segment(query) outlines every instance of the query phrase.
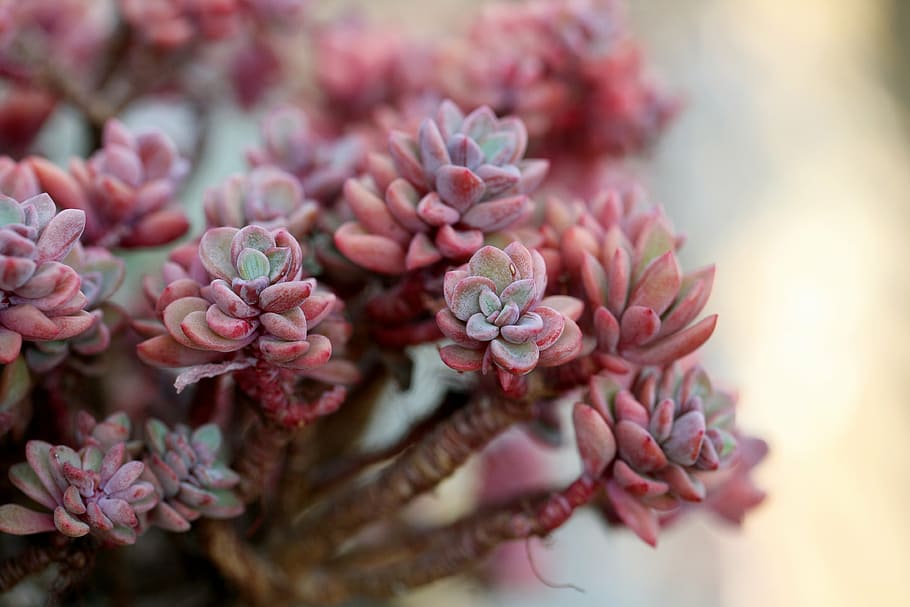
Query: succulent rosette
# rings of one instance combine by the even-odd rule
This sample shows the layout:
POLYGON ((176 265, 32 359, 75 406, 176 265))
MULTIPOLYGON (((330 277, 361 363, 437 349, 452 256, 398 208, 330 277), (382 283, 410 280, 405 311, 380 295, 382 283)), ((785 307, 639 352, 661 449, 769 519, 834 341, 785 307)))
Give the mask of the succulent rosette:
MULTIPOLYGON (((156 309, 163 324, 157 335, 139 345, 139 356, 148 363, 159 366, 174 367, 229 361, 238 353, 246 354, 249 365, 254 357, 279 367, 307 371, 325 365, 331 356, 332 346, 330 339, 312 330, 334 310, 335 295, 318 289, 315 279, 301 277, 302 252, 299 243, 285 230, 271 230, 255 225, 241 229, 227 227, 211 228, 203 235, 198 248, 198 258, 205 271, 205 279, 179 278, 168 285, 157 298, 156 309)), ((177 263, 168 270, 177 275, 184 272, 177 263)))
POLYGON ((155 509, 149 513, 149 521, 159 527, 172 531, 180 532, 188 530, 191 522, 201 517, 219 519, 232 518, 243 512, 243 504, 232 490, 240 482, 240 477, 228 467, 221 457, 222 437, 220 429, 215 424, 206 424, 193 430, 183 425, 178 425, 172 430, 159 420, 151 418, 146 424, 145 442, 148 452, 145 462, 146 468, 143 477, 154 485, 161 498, 155 509))
POLYGON ((653 545, 656 541, 659 513, 671 511, 686 502, 703 502, 707 494, 703 475, 730 466, 737 446, 734 424, 735 400, 731 395, 713 389, 706 373, 699 366, 682 373, 672 367, 661 373, 650 370, 641 372, 629 389, 624 389, 606 374, 591 377, 589 385, 590 405, 602 416, 611 432, 605 441, 615 446, 615 457, 602 475, 611 512, 645 541, 653 545))
POLYGON ((172 242, 187 232, 190 224, 183 211, 174 207, 177 191, 189 168, 188 162, 180 156, 174 143, 162 132, 154 130, 133 134, 120 122, 112 119, 106 123, 103 136, 103 146, 87 161, 78 158, 72 159, 69 174, 42 158, 31 158, 30 162, 42 186, 64 207, 85 210, 86 226, 82 240, 83 244, 127 248, 156 246, 172 242))
POLYGON ((91 326, 93 319, 85 310, 87 303, 86 295, 80 290, 81 280, 76 270, 62 262, 77 242, 85 226, 85 214, 78 210, 64 210, 58 213, 52 199, 45 193, 21 202, 0 195, 0 320, 0 363, 9 363, 19 355, 23 341, 35 342, 68 339, 82 333, 91 326))
POLYGON ((249 174, 232 176, 223 185, 207 190, 204 201, 204 210, 207 222, 210 227, 224 226, 241 228, 247 225, 256 224, 270 229, 285 228, 295 237, 299 239, 311 229, 319 216, 319 205, 314 201, 306 200, 300 182, 292 175, 276 167, 263 166, 252 170, 249 174))
POLYGON ((348 18, 324 25, 315 32, 313 48, 316 86, 324 98, 323 102, 333 119, 342 123, 368 118, 376 109, 395 104, 420 90, 426 84, 427 52, 421 49, 402 32, 390 27, 377 27, 364 19, 348 18))
POLYGON ((597 356, 602 366, 616 373, 627 373, 637 365, 666 365, 693 352, 709 338, 716 326, 716 314, 692 324, 707 302, 713 283, 714 265, 683 274, 675 251, 682 239, 677 236, 660 210, 635 211, 628 199, 612 193, 597 197, 588 205, 575 205, 561 210, 559 201, 548 205, 549 228, 566 224, 568 219, 573 218, 573 224, 561 230, 558 252, 551 249, 546 257, 570 276, 570 282, 581 283, 585 297, 593 314, 593 332, 597 340, 597 356))
POLYGON ((113 333, 125 320, 125 314, 119 307, 109 301, 121 284, 125 275, 125 263, 102 247, 83 247, 77 243, 64 261, 78 273, 81 283, 81 290, 86 299, 85 310, 92 316, 92 324, 83 332, 70 338, 36 342, 27 350, 26 355, 30 368, 39 372, 47 371, 60 363, 71 353, 86 357, 98 355, 107 350, 113 333))
POLYGON ((579 155, 622 154, 638 152, 654 140, 676 113, 678 102, 664 92, 642 65, 639 48, 631 39, 617 2, 610 0, 539 0, 518 5, 502 3, 489 6, 472 24, 466 39, 449 44, 439 53, 437 73, 441 89, 467 107, 490 105, 497 113, 515 113, 526 122, 535 150, 555 159, 569 154, 576 163, 579 155))
POLYGON ((325 137, 317 131, 304 111, 288 105, 271 111, 263 121, 261 128, 263 139, 262 146, 248 150, 247 157, 252 167, 274 166, 294 175, 300 182, 307 195, 324 204, 332 204, 340 192, 345 181, 357 173, 363 161, 366 150, 364 141, 354 134, 335 138, 325 137))
POLYGON ((140 515, 152 509, 158 501, 158 496, 152 483, 140 480, 145 464, 129 458, 125 443, 119 442, 105 450, 97 444, 88 444, 77 451, 63 445, 53 446, 43 441, 31 440, 26 445, 27 462, 11 466, 9 473, 12 483, 37 503, 51 510, 52 514, 37 512, 14 504, 0 505, 0 531, 20 535, 56 531, 68 537, 79 537, 91 534, 109 545, 130 545, 136 541, 140 515))
POLYGON ((0 161, 0 193, 17 200, 25 200, 41 193, 40 186, 36 174, 28 162, 18 162, 6 156, 1 156, 0 161))
POLYGON ((146 40, 163 49, 174 49, 188 44, 198 37, 208 40, 221 40, 230 36, 236 29, 236 19, 239 8, 238 0, 118 0, 119 6, 125 20, 140 33, 146 40))
POLYGON ((575 321, 581 311, 581 302, 568 297, 559 296, 542 299, 546 286, 546 267, 540 254, 514 242, 504 249, 486 246, 477 251, 465 266, 446 273, 444 285, 446 307, 439 311, 436 318, 440 330, 456 344, 441 347, 440 354, 445 364, 458 371, 480 371, 485 374, 495 369, 502 387, 507 390, 516 383, 518 377, 528 374, 536 368, 560 365, 574 358, 582 349, 582 334, 575 321))
POLYGON ((509 227, 527 216, 531 206, 527 194, 536 188, 545 175, 548 163, 541 160, 523 160, 528 136, 521 121, 513 117, 498 119, 488 107, 479 108, 466 117, 451 101, 441 103, 435 118, 424 119, 416 137, 400 132, 390 134, 389 147, 393 163, 390 171, 373 171, 372 179, 348 181, 345 186, 345 199, 358 220, 341 225, 335 236, 336 245, 349 258, 360 266, 380 273, 397 274, 427 266, 443 259, 463 261, 483 245, 485 234, 509 227))

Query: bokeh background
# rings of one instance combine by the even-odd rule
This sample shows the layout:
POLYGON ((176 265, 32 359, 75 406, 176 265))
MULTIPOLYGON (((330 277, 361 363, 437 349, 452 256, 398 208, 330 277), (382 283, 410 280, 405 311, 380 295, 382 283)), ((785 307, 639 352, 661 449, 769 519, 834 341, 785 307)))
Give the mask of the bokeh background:
MULTIPOLYGON (((663 534, 655 551, 628 534, 605 529, 592 517, 580 516, 545 544, 532 546, 538 567, 549 582, 578 585, 585 593, 531 583, 520 591, 490 596, 469 582, 443 583, 403 601, 406 605, 549 605, 800 606, 910 605, 910 325, 910 149, 907 126, 910 85, 910 1, 892 0, 634 0, 629 13, 659 75, 686 99, 687 108, 642 168, 653 194, 689 238, 683 257, 690 267, 717 261, 718 277, 710 306, 721 315, 720 327, 704 353, 715 374, 741 390, 741 424, 769 439, 773 452, 757 473, 770 495, 740 531, 697 515, 663 534)), ((361 6, 378 19, 392 20, 433 35, 467 20, 478 0, 386 0, 334 2, 336 12, 361 6)))

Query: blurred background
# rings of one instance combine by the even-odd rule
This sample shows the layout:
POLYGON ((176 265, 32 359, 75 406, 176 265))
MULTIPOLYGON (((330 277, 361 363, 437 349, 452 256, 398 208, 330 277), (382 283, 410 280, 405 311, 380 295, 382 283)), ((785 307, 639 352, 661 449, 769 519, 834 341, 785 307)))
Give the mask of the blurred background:
MULTIPOLYGON (((741 425, 767 438, 773 451, 757 473, 770 495, 738 531, 705 516, 694 516, 662 534, 658 549, 650 549, 628 533, 603 528, 592 516, 579 516, 544 545, 532 546, 538 567, 549 582, 576 585, 585 591, 551 589, 533 580, 523 591, 489 596, 467 583, 444 583, 408 598, 406 605, 666 605, 685 606, 846 605, 910 605, 910 446, 906 438, 910 424, 910 163, 907 128, 910 81, 910 1, 896 0, 638 0, 629 3, 632 20, 660 76, 686 99, 686 109, 642 169, 653 195, 689 238, 683 257, 689 267, 717 261, 718 275, 710 307, 722 317, 705 355, 713 372, 741 390, 741 425)), ((466 21, 477 1, 385 0, 335 3, 334 11, 361 5, 378 19, 394 19, 432 34, 466 21)))

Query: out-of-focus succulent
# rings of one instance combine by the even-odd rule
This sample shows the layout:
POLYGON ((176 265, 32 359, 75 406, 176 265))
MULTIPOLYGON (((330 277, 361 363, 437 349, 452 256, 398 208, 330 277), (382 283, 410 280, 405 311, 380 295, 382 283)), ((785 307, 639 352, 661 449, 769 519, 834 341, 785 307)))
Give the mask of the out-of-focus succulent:
POLYGON ((56 108, 58 100, 47 91, 24 85, 18 86, 13 85, 0 93, 0 147, 4 152, 20 156, 26 154, 29 148, 56 108))
POLYGON ((506 228, 525 218, 530 211, 528 195, 540 182, 546 173, 547 161, 523 159, 528 136, 521 121, 513 117, 498 119, 489 108, 479 108, 466 117, 452 102, 443 102, 435 117, 424 120, 415 138, 402 132, 393 132, 389 138, 393 166, 374 162, 371 179, 349 180, 345 186, 345 198, 357 219, 340 227, 335 236, 336 245, 346 256, 359 265, 376 272, 398 274, 430 265, 443 259, 464 260, 483 245, 485 234, 506 228))
POLYGON ((183 211, 172 207, 177 190, 188 169, 188 162, 180 156, 174 143, 161 131, 148 131, 134 135, 118 120, 111 120, 104 126, 103 145, 88 161, 74 158, 68 174, 41 157, 29 159, 42 185, 62 207, 80 209, 86 212, 86 227, 82 240, 84 244, 110 247, 151 247, 171 242, 187 232, 189 224, 183 211))
POLYGON ((27 420, 20 415, 17 406, 27 395, 31 386, 31 378, 27 366, 23 357, 18 357, 10 363, 3 365, 0 371, 0 437, 27 420))
POLYGON ((47 371, 63 361, 70 352, 83 356, 93 356, 104 352, 109 346, 112 332, 120 326, 125 319, 125 315, 119 307, 108 301, 119 287, 125 276, 125 263, 102 247, 83 247, 78 243, 63 261, 77 271, 81 281, 81 290, 86 298, 85 310, 92 316, 92 325, 80 334, 68 339, 35 342, 34 347, 27 350, 26 355, 30 367, 37 372, 47 371))
POLYGON ((204 209, 207 222, 210 227, 223 226, 241 228, 247 225, 254 224, 270 229, 286 228, 294 237, 299 239, 310 230, 318 218, 319 207, 316 202, 304 199, 304 191, 294 176, 280 169, 264 166, 252 170, 249 174, 232 176, 223 185, 207 190, 204 201, 204 209))
POLYGON ((446 307, 439 311, 436 318, 440 331, 457 343, 440 348, 441 359, 449 366, 459 371, 480 371, 486 373, 495 368, 502 387, 507 390, 514 386, 518 377, 529 373, 536 368, 560 365, 577 356, 581 348, 582 336, 575 320, 581 312, 581 302, 567 297, 542 298, 546 285, 546 267, 540 254, 514 242, 503 250, 490 246, 483 247, 474 254, 464 267, 447 272, 444 284, 446 307))
POLYGON ((581 283, 593 314, 593 327, 597 342, 597 353, 602 365, 613 372, 626 373, 636 365, 666 365, 696 350, 710 337, 716 324, 716 314, 691 325, 707 302, 713 282, 714 267, 710 266, 682 275, 675 249, 681 241, 674 233, 659 208, 646 212, 634 211, 615 192, 596 197, 588 206, 577 204, 572 212, 566 213, 557 200, 550 203, 547 217, 559 224, 570 218, 575 222, 563 230, 559 240, 559 255, 552 251, 546 258, 561 265, 572 281, 581 283))
POLYGON ((436 73, 441 90, 466 107, 490 106, 499 113, 516 114, 527 123, 534 151, 556 159, 568 155, 574 159, 603 154, 619 155, 638 151, 655 139, 675 114, 678 102, 663 92, 646 72, 637 46, 631 39, 615 0, 539 0, 518 5, 501 3, 489 6, 473 23, 466 39, 453 41, 440 52, 436 73))
POLYGON ((238 0, 118 0, 120 9, 126 21, 153 44, 165 49, 174 49, 190 43, 198 37, 208 40, 219 40, 229 37, 236 29, 236 19, 238 8, 238 0))
POLYGON ((166 367, 189 366, 233 359, 240 351, 279 367, 310 371, 325 364, 332 354, 331 340, 311 330, 332 312, 336 299, 333 294, 318 289, 315 279, 301 279, 302 252, 298 242, 285 230, 270 230, 254 225, 240 229, 228 227, 211 228, 202 236, 197 254, 207 277, 201 282, 188 277, 178 279, 168 285, 157 298, 155 309, 163 323, 158 334, 139 345, 140 358, 151 364, 166 367))
POLYGON ((17 162, 6 156, 1 156, 0 161, 0 193, 16 200, 25 200, 41 193, 37 177, 29 162, 17 162))
POLYGON ((188 530, 191 522, 201 517, 220 519, 235 517, 243 512, 243 504, 232 490, 240 482, 240 477, 226 465, 220 456, 222 437, 220 429, 215 424, 207 424, 192 430, 180 424, 172 431, 160 420, 150 419, 146 424, 145 440, 148 451, 143 478, 154 484, 161 498, 155 509, 148 514, 150 522, 167 530, 180 532, 188 530))
POLYGON ((694 368, 682 374, 671 368, 662 373, 650 370, 641 372, 630 389, 623 389, 607 375, 592 376, 589 386, 590 405, 606 420, 611 435, 603 442, 615 445, 615 455, 602 477, 613 513, 645 541, 653 545, 657 541, 658 513, 673 510, 683 502, 702 502, 707 494, 700 475, 729 465, 737 445, 734 426, 735 399, 729 394, 713 390, 707 375, 701 368, 694 368))
POLYGON ((333 203, 340 191, 344 182, 358 171, 363 161, 366 150, 365 143, 360 137, 352 135, 335 138, 324 136, 317 132, 304 111, 290 106, 285 106, 268 113, 262 124, 263 146, 248 150, 247 159, 253 167, 274 166, 292 174, 300 180, 306 195, 327 205, 333 203))
POLYGON ((242 9, 264 23, 287 27, 293 26, 301 17, 305 16, 309 0, 239 0, 239 4, 242 9))
POLYGON ((105 450, 94 444, 89 444, 78 451, 63 445, 53 446, 43 441, 31 440, 26 445, 27 462, 11 466, 9 473, 12 483, 34 501, 51 510, 53 514, 41 513, 14 504, 0 505, 0 531, 22 535, 56 530, 69 537, 80 537, 90 534, 111 545, 126 545, 135 543, 140 515, 152 509, 160 498, 151 483, 139 479, 145 465, 128 457, 125 443, 120 442, 105 450))
POLYGON ((766 456, 769 450, 767 443, 762 439, 748 436, 738 438, 738 448, 733 460, 723 473, 703 479, 707 488, 706 507, 728 522, 737 525, 741 525, 747 512, 758 506, 764 499, 766 495, 765 491, 758 487, 752 477, 752 471, 766 456))
POLYGON ((19 355, 23 341, 51 341, 71 338, 85 331, 92 325, 93 319, 85 310, 88 301, 86 295, 80 290, 81 280, 75 269, 61 262, 77 242, 85 226, 85 216, 82 211, 69 209, 57 213, 53 200, 45 193, 21 202, 0 195, 0 305, 0 363, 9 363, 19 355))
POLYGON ((375 110, 398 102, 413 94, 427 83, 428 54, 415 46, 404 33, 388 26, 378 27, 361 19, 344 19, 322 26, 315 33, 313 48, 316 86, 324 98, 324 104, 332 116, 348 122, 369 117, 375 110))

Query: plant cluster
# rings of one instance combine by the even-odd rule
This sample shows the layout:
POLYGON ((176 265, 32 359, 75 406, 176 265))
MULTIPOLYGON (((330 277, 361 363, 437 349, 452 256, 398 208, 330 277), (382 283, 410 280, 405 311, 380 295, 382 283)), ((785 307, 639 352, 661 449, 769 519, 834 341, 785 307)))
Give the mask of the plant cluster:
MULTIPOLYGON (((736 523, 763 498, 750 475, 767 448, 736 426, 736 397, 713 386, 696 353, 715 331, 717 316, 702 316, 713 285, 714 266, 685 271, 678 255, 684 240, 624 166, 657 139, 679 105, 648 72, 616 2, 609 0, 540 0, 487 7, 461 35, 426 43, 361 20, 318 21, 305 0, 0 0, 0 448, 10 483, 0 485, 0 589, 8 590, 50 566, 58 572, 46 590, 52 600, 78 592, 107 594, 113 572, 119 596, 135 598, 169 588, 207 604, 224 599, 224 582, 253 604, 336 604, 360 597, 383 599, 445 577, 464 573, 507 542, 552 534, 584 506, 654 546, 662 529, 699 504, 736 523), (238 108, 263 111, 260 141, 245 151, 248 170, 209 186, 202 200, 188 200, 183 186, 198 173, 227 91, 238 108), (453 522, 432 524, 408 507, 474 458, 503 459, 510 482, 483 477, 472 507, 453 522), (361 438, 409 388, 424 398, 426 415, 383 447, 364 449, 361 438), (128 127, 131 107, 164 102, 181 106, 197 119, 183 149, 163 131, 128 127), (62 105, 74 110, 88 134, 83 155, 62 166, 43 153, 62 105), (574 443, 580 459, 574 480, 560 482, 538 456, 527 458, 529 440, 545 447, 574 443), (161 266, 144 273, 132 251, 160 251, 161 266), (139 294, 117 292, 127 274, 145 274, 139 294), (200 207, 206 225, 193 229, 191 205, 200 207), (164 572, 145 579, 151 561, 164 572)), ((492 583, 513 577, 496 568, 492 583)))

